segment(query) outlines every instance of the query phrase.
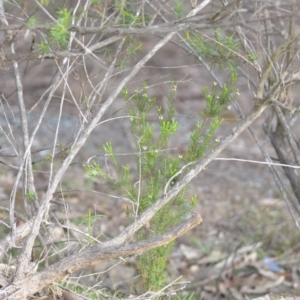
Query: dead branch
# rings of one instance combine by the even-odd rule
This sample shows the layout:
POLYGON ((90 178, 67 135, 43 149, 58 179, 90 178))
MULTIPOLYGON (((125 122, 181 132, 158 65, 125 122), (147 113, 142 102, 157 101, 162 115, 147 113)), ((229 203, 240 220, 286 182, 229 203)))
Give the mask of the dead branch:
POLYGON ((194 214, 194 215, 174 228, 161 235, 149 240, 126 245, 111 246, 109 242, 105 245, 97 245, 90 247, 83 251, 72 255, 59 261, 43 271, 32 275, 28 274, 23 280, 18 281, 14 281, 13 285, 9 285, 0 291, 0 300, 20 300, 32 295, 47 286, 62 279, 75 271, 87 266, 91 265, 101 260, 105 260, 115 258, 141 254, 154 248, 164 246, 199 224, 203 220, 199 214, 194 214))

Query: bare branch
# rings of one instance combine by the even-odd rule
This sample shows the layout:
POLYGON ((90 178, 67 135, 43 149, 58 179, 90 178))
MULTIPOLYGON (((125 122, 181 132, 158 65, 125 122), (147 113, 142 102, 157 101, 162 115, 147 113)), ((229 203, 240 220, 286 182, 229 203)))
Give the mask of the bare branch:
POLYGON ((126 256, 137 255, 154 248, 164 246, 199 224, 203 220, 199 214, 194 214, 194 215, 173 229, 168 231, 164 234, 156 237, 152 239, 131 244, 115 246, 105 245, 107 246, 97 245, 89 248, 79 253, 70 256, 51 266, 43 271, 36 274, 27 276, 26 278, 20 281, 15 281, 13 285, 10 285, 1 290, 0 299, 11 300, 20 300, 25 298, 29 295, 32 295, 38 291, 54 282, 56 282, 75 271, 87 266, 95 263, 100 260, 109 259, 126 256))

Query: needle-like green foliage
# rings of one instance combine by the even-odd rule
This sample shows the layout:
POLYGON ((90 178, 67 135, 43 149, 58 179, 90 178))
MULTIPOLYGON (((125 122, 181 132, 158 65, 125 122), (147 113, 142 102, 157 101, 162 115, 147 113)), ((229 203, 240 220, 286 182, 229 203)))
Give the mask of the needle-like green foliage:
MULTIPOLYGON (((219 94, 214 84, 211 97, 205 88, 207 107, 199 117, 200 121, 196 124, 195 129, 191 134, 186 156, 179 155, 176 157, 167 150, 170 140, 177 131, 180 125, 176 119, 174 102, 177 86, 174 82, 171 87, 166 109, 159 106, 155 107, 156 99, 148 97, 148 88, 146 84, 130 96, 127 89, 123 89, 123 94, 130 116, 131 130, 135 142, 136 164, 136 169, 138 176, 131 174, 129 167, 120 164, 111 143, 105 143, 104 150, 116 171, 117 176, 113 177, 95 162, 85 167, 88 175, 102 179, 120 190, 135 204, 133 208, 128 210, 128 219, 134 220, 160 197, 166 188, 172 188, 188 168, 181 169, 188 162, 199 160, 217 142, 212 142, 214 134, 221 123, 218 115, 231 98, 231 90, 225 86, 219 94), (157 117, 157 125, 149 122, 148 117, 155 113, 157 117)), ((136 239, 142 240, 159 235, 181 222, 192 209, 196 203, 196 198, 189 199, 185 188, 180 193, 159 211, 152 220, 136 233, 136 239)), ((137 264, 142 276, 145 290, 158 290, 164 286, 166 278, 165 267, 173 247, 174 243, 170 243, 169 245, 151 250, 137 257, 137 264)))
POLYGON ((66 48, 68 42, 69 34, 68 28, 71 23, 71 11, 66 9, 59 9, 57 13, 59 17, 57 19, 57 24, 52 27, 50 31, 50 36, 52 43, 59 47, 60 48, 66 48))

